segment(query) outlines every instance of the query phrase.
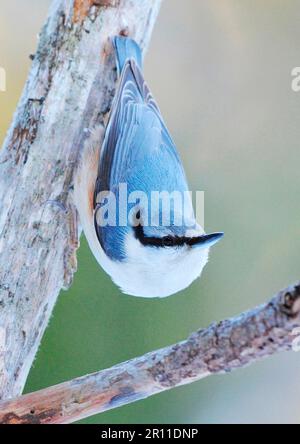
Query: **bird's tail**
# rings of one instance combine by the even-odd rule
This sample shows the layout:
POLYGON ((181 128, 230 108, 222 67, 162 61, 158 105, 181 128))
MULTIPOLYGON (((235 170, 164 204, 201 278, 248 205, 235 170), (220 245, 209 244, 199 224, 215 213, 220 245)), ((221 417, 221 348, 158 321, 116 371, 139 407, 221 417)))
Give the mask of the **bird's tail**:
POLYGON ((132 39, 128 37, 119 36, 115 36, 112 40, 115 50, 116 54, 117 66, 119 74, 121 73, 124 66, 127 60, 133 59, 142 70, 142 54, 141 49, 137 43, 132 39))

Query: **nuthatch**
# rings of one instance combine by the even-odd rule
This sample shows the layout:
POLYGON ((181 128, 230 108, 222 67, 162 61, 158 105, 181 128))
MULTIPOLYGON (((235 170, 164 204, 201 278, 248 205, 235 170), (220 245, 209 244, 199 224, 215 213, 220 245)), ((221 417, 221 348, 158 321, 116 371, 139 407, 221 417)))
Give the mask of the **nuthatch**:
POLYGON ((92 251, 99 263, 123 292, 134 296, 151 297, 165 297, 185 288, 200 275, 208 260, 209 248, 221 238, 224 233, 205 234, 203 229, 196 221, 182 163, 156 103, 144 80, 142 72, 142 56, 140 48, 134 40, 126 37, 113 37, 113 45, 116 55, 119 80, 109 117, 102 148, 91 149, 85 155, 75 181, 75 201, 86 238, 92 251), (184 196, 185 208, 172 202, 162 208, 161 202, 155 205, 153 197, 162 192, 174 196, 174 192, 184 196), (125 187, 128 199, 125 204, 121 202, 125 187))

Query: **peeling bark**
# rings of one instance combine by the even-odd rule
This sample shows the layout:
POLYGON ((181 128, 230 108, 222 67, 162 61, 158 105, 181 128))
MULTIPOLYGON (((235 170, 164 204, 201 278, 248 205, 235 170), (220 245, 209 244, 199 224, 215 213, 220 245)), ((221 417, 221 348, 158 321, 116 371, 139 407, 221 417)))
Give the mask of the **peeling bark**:
POLYGON ((137 40, 143 50, 147 46, 160 5, 160 0, 54 0, 46 23, 40 34, 38 48, 33 60, 32 68, 9 131, 0 154, 0 399, 19 395, 22 391, 28 373, 60 290, 69 286, 76 267, 76 214, 72 202, 72 188, 73 174, 82 148, 90 142, 101 144, 101 140, 92 140, 103 126, 105 117, 110 108, 116 81, 115 64, 109 41, 110 36, 125 32, 137 40))

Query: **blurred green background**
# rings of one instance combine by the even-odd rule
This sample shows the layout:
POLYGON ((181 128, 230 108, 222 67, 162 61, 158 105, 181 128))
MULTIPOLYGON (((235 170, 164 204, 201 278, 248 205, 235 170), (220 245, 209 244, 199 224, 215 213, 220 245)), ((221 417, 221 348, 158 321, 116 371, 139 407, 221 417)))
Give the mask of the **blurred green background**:
MULTIPOLYGON (((214 248, 202 278, 185 291, 164 300, 145 300, 122 295, 96 263, 83 237, 79 254, 79 267, 71 290, 61 293, 26 386, 26 393, 101 369, 183 339, 192 331, 261 303, 282 287, 299 279, 299 188, 300 95, 291 90, 291 69, 300 65, 299 0, 273 0, 269 2, 258 0, 185 0, 164 0, 146 60, 146 77, 156 97, 183 159, 192 189, 205 190, 206 204, 205 221, 207 231, 222 230, 227 234, 224 240, 214 248)), ((195 423, 300 422, 300 354, 291 353, 279 355, 229 375, 210 378, 82 421, 86 423, 195 423)), ((1 1, 0 32, 1 45, 0 64, 7 72, 7 92, 0 94, 0 137, 2 142, 30 66, 29 54, 35 51, 37 34, 45 18, 50 0, 1 1)))

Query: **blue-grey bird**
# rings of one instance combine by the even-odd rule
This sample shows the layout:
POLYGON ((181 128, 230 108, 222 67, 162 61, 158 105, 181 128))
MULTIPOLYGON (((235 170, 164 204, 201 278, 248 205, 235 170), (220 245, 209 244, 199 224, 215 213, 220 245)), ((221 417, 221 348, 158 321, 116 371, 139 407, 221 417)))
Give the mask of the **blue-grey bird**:
POLYGON ((85 151, 75 182, 75 200, 79 213, 82 226, 91 249, 99 263, 123 292, 134 296, 151 297, 165 297, 184 289, 199 276, 208 260, 209 248, 221 238, 224 233, 205 234, 203 229, 196 221, 181 160, 164 122, 158 107, 143 77, 141 49, 135 41, 129 38, 119 36, 113 38, 113 45, 116 55, 119 80, 109 117, 102 147, 96 146, 85 151), (172 200, 165 207, 160 200, 154 202, 153 197, 164 193, 171 196, 175 193, 185 197, 178 206, 172 200), (121 185, 126 188, 126 195, 136 199, 121 205, 121 185), (108 215, 109 211, 116 213, 108 215))

